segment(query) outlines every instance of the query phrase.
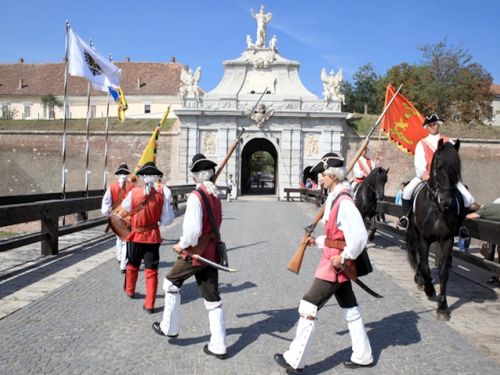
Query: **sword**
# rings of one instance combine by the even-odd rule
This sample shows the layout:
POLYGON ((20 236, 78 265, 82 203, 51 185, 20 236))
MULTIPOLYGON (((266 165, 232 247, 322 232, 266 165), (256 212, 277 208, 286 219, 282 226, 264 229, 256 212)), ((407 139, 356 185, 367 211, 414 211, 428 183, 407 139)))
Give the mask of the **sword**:
POLYGON ((227 272, 238 272, 238 270, 233 268, 227 267, 224 266, 209 260, 199 255, 195 254, 189 256, 192 256, 190 257, 197 260, 207 265, 220 270, 227 272))
POLYGON ((383 298, 383 296, 377 293, 367 286, 367 285, 357 278, 357 279, 353 281, 361 288, 369 294, 377 298, 383 298))

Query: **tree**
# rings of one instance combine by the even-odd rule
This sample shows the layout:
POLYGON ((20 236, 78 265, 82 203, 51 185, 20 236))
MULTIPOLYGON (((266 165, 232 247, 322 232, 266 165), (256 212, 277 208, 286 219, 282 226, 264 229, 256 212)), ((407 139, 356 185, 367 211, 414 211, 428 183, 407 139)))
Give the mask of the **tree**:
POLYGON ((53 119, 55 118, 55 114, 54 110, 56 106, 61 109, 63 107, 63 103, 52 94, 48 94, 41 97, 41 102, 45 109, 49 109, 48 110, 49 119, 53 119))
POLYGON ((13 109, 7 106, 3 106, 2 109, 2 111, 0 119, 3 120, 10 120, 15 119, 16 115, 17 117, 18 112, 15 108, 13 109))
POLYGON ((354 105, 355 101, 354 94, 354 88, 352 84, 350 82, 346 81, 342 81, 340 87, 340 93, 345 96, 344 97, 345 104, 342 104, 342 111, 345 112, 354 112, 354 105))
POLYGON ((368 63, 360 67, 353 77, 355 85, 353 96, 354 101, 352 106, 354 111, 361 113, 365 111, 365 105, 368 113, 376 113, 380 111, 380 107, 383 100, 380 94, 379 89, 380 79, 375 72, 372 64, 368 63))
POLYGON ((427 103, 427 112, 437 112, 448 118, 456 118, 468 122, 474 119, 487 119, 491 114, 490 108, 493 95, 490 91, 492 76, 479 64, 472 62, 472 56, 465 49, 447 46, 446 40, 443 41, 435 44, 425 45, 419 48, 423 54, 423 60, 424 74, 422 79, 425 83, 422 94, 427 103))

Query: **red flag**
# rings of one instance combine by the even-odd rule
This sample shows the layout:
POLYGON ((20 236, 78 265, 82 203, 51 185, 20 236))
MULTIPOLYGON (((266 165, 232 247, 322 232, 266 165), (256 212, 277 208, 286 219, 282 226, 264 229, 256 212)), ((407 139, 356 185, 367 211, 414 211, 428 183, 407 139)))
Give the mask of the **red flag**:
MULTIPOLYGON (((424 117, 414 106, 409 100, 405 98, 402 94, 398 93, 393 103, 384 116, 382 123, 382 128, 393 142, 397 143, 400 148, 405 151, 414 154, 416 145, 420 140, 428 135, 428 131, 423 128, 424 117)), ((385 107, 394 95, 396 91, 391 85, 388 85, 385 98, 385 107)))

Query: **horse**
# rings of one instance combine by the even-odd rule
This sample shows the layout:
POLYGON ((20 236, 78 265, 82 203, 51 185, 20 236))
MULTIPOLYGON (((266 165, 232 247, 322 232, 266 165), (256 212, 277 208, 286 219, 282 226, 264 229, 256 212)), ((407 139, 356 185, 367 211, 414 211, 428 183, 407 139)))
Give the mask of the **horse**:
POLYGON ((377 200, 384 200, 385 190, 389 168, 385 169, 381 167, 375 167, 370 173, 358 186, 355 192, 355 204, 364 220, 369 222, 369 233, 368 240, 372 241, 374 238, 376 227, 375 215, 377 214, 377 200))
POLYGON ((461 141, 457 140, 454 144, 440 140, 432 160, 429 179, 415 189, 414 210, 410 215, 406 241, 409 261, 415 273, 414 280, 420 290, 424 290, 429 299, 433 299, 437 293, 432 282, 428 259, 430 245, 434 242, 438 242, 441 250, 436 252, 436 263, 439 273, 440 293, 437 300, 437 316, 439 320, 449 321, 450 313, 446 297, 446 286, 452 261, 452 249, 454 241, 454 236, 463 223, 465 216, 465 211, 462 197, 457 188, 457 184, 461 179, 461 162, 458 153, 461 141))

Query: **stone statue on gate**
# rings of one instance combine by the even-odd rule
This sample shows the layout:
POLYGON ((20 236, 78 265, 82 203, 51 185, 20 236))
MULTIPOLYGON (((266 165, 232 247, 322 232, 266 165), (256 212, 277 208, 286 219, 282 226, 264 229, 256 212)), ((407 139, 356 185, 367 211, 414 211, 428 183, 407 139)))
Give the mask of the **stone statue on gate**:
POLYGON ((266 48, 266 29, 267 23, 271 21, 272 17, 272 12, 264 13, 264 5, 261 5, 260 12, 255 14, 252 8, 251 13, 252 17, 256 19, 257 23, 257 32, 255 44, 255 47, 260 48, 266 48))
POLYGON ((190 98, 194 98, 199 99, 199 95, 198 84, 201 78, 201 67, 197 68, 193 74, 192 69, 185 67, 182 68, 180 78, 181 84, 179 94, 182 99, 190 98))
POLYGON ((328 104, 333 100, 341 100, 345 105, 345 99, 343 94, 341 94, 340 89, 341 83, 343 79, 342 72, 341 68, 335 75, 333 69, 332 69, 328 75, 324 67, 321 72, 321 79, 323 83, 323 94, 325 103, 328 104))

